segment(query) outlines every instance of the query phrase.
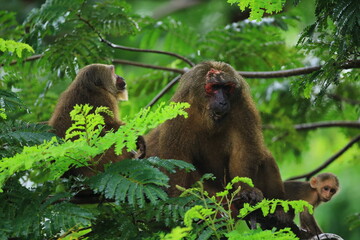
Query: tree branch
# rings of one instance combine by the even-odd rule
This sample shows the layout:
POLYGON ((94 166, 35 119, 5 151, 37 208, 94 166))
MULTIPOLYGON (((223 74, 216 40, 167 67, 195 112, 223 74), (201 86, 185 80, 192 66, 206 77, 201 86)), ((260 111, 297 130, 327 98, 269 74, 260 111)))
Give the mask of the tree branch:
MULTIPOLYGON (((327 122, 307 123, 294 125, 294 129, 298 131, 313 130, 318 128, 335 127, 341 127, 356 128, 360 128, 360 121, 331 121, 327 122)), ((285 137, 289 134, 289 132, 285 132, 280 135, 276 136, 272 138, 272 142, 275 142, 280 140, 285 137)), ((271 126, 264 126, 263 130, 264 129, 269 129, 273 130, 278 128, 271 126)))
POLYGON ((328 122, 323 122, 304 124, 298 124, 293 127, 298 131, 309 130, 318 129, 316 128, 335 127, 343 127, 356 128, 360 128, 360 121, 330 121, 328 122))
MULTIPOLYGON (((255 72, 249 71, 238 71, 239 74, 246 78, 270 78, 289 77, 308 74, 321 69, 322 65, 319 66, 299 68, 286 70, 274 71, 255 72)), ((182 74, 187 71, 183 69, 170 68, 153 65, 140 63, 126 60, 115 59, 112 61, 122 64, 142 67, 147 68, 158 69, 182 74)), ((339 68, 343 69, 347 69, 360 68, 360 60, 351 61, 341 64, 339 68)), ((39 59, 45 55, 40 53, 39 55, 35 55, 25 59, 23 62, 32 61, 39 59)), ((10 62, 10 65, 13 65, 19 62, 17 60, 10 62)), ((144 50, 145 52, 147 51, 152 52, 156 50, 151 50, 137 49, 140 51, 144 50)), ((0 64, 0 67, 4 66, 6 64, 0 64)), ((135 49, 137 48, 132 48, 135 49)))
POLYGON ((342 149, 338 152, 332 156, 316 169, 308 173, 290 178, 287 180, 295 180, 304 178, 307 180, 308 180, 313 176, 319 172, 324 169, 328 166, 338 158, 351 147, 357 142, 360 140, 360 135, 359 135, 353 139, 342 149))
MULTIPOLYGON (((309 74, 319 70, 324 66, 322 65, 318 65, 320 66, 306 67, 293 69, 277 71, 252 72, 246 71, 239 71, 238 73, 244 77, 249 78, 271 78, 288 77, 302 75, 309 74)), ((358 60, 352 60, 338 65, 337 68, 341 69, 345 69, 360 68, 360 59, 356 59, 358 60)))
POLYGON ((158 19, 171 14, 175 12, 189 8, 199 4, 203 1, 201 0, 172 0, 162 5, 157 9, 154 10, 153 17, 156 19, 158 19))
POLYGON ((328 97, 334 100, 342 102, 345 102, 352 105, 360 105, 360 101, 356 100, 343 97, 336 94, 332 94, 328 93, 330 94, 326 94, 328 97))
POLYGON ((185 70, 181 69, 171 68, 159 66, 149 64, 145 64, 132 61, 118 59, 114 59, 113 61, 112 59, 112 63, 117 64, 122 64, 136 66, 141 67, 154 69, 168 71, 182 74, 185 73, 185 70))
POLYGON ((176 84, 179 79, 180 79, 182 75, 180 75, 178 76, 168 83, 163 90, 156 95, 145 108, 151 107, 167 92, 168 92, 169 88, 170 90, 172 86, 176 84))

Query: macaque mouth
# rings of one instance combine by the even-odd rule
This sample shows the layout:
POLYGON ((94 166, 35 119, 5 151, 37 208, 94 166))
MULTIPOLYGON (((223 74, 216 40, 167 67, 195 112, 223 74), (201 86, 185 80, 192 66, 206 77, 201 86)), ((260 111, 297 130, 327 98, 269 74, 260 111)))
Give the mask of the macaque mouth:
POLYGON ((227 112, 219 113, 218 113, 214 111, 213 110, 210 114, 211 118, 215 121, 217 122, 221 120, 225 117, 226 113, 227 112))

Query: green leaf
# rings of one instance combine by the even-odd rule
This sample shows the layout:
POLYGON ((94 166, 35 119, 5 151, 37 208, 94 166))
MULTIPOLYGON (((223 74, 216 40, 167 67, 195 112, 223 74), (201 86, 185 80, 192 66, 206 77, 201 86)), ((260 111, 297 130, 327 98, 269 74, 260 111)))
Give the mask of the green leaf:
POLYGON ((132 205, 137 205, 141 207, 145 206, 145 199, 149 200, 154 204, 161 199, 163 200, 167 199, 167 195, 161 187, 165 187, 168 186, 168 176, 156 168, 152 166, 150 162, 146 160, 123 160, 123 161, 115 163, 105 170, 105 172, 93 177, 89 180, 89 186, 97 193, 102 193, 107 199, 114 199, 119 203, 126 202, 132 205))

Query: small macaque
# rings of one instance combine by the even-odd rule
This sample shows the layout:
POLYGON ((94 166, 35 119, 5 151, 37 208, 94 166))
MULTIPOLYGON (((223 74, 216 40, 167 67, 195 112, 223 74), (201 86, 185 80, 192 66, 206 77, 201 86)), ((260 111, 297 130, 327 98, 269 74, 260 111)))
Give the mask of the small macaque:
MULTIPOLYGON (((338 192, 339 188, 339 183, 338 179, 335 174, 329 173, 323 173, 311 178, 309 182, 295 181, 284 181, 285 193, 285 198, 289 200, 305 200, 315 208, 320 205, 321 202, 327 202, 331 200, 334 195, 338 192)), ((300 213, 300 223, 302 228, 314 235, 317 235, 323 232, 317 223, 313 215, 306 210, 300 213)))

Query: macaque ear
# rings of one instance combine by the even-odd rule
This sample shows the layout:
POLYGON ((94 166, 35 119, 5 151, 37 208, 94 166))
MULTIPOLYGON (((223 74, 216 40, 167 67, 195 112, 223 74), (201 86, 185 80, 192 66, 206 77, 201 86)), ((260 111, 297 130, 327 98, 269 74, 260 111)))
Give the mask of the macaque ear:
POLYGON ((310 180, 310 186, 315 189, 317 186, 317 184, 318 182, 316 177, 312 177, 310 180))

